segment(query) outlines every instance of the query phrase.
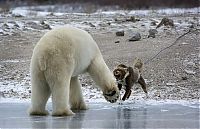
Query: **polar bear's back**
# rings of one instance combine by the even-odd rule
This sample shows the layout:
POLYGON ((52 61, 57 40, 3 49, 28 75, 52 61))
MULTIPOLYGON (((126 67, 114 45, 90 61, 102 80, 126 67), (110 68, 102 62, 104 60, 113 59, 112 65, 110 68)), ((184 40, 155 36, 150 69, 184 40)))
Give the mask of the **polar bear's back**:
POLYGON ((98 47, 96 43, 93 39, 90 34, 83 30, 77 29, 79 28, 69 27, 59 27, 61 28, 54 29, 46 33, 39 41, 36 45, 34 49, 32 60, 36 60, 39 59, 39 61, 38 62, 41 70, 45 70, 47 65, 46 63, 50 62, 49 59, 57 58, 58 62, 61 60, 70 61, 68 60, 73 60, 74 62, 74 70, 75 68, 74 75, 75 75, 79 74, 85 71, 85 70, 88 66, 93 58, 97 56, 97 55, 101 55, 98 47), (38 59, 33 59, 36 58, 38 59))
POLYGON ((66 47, 65 49, 71 48, 69 47, 78 48, 76 49, 81 48, 79 49, 83 48, 90 47, 94 49, 97 49, 98 47, 93 39, 90 34, 89 34, 85 31, 77 28, 71 27, 61 27, 54 29, 46 33, 41 39, 38 43, 37 45, 43 45, 43 47, 46 46, 48 47, 53 46, 59 47, 60 44, 60 49, 62 49, 65 45, 66 47), (80 47, 77 47, 78 46, 80 47))

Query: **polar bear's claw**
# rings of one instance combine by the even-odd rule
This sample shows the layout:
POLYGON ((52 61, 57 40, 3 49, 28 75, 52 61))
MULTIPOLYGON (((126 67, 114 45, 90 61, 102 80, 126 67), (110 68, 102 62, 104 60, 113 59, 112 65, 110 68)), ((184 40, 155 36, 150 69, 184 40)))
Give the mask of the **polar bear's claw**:
POLYGON ((119 92, 118 92, 114 90, 107 93, 104 93, 104 98, 105 96, 106 100, 112 103, 114 103, 118 100, 119 96, 119 92))

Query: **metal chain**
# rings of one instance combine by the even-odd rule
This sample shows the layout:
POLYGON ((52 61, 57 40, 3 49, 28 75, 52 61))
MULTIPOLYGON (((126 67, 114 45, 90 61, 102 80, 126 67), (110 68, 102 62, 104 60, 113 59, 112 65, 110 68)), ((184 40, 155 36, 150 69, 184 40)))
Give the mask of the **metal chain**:
POLYGON ((181 35, 170 45, 162 49, 155 55, 143 63, 146 64, 147 64, 157 57, 158 55, 167 49, 168 49, 176 44, 181 38, 190 33, 192 33, 196 31, 200 31, 200 29, 197 28, 193 29, 189 29, 188 32, 185 33, 181 35))

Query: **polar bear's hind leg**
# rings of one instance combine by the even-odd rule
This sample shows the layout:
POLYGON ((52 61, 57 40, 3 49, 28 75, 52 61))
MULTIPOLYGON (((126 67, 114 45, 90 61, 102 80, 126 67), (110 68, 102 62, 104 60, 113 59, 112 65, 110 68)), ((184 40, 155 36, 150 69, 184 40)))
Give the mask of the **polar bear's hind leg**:
POLYGON ((32 91, 31 100, 32 104, 29 110, 29 114, 32 115, 48 115, 48 111, 46 110, 45 109, 46 104, 51 92, 50 93, 50 88, 49 88, 47 83, 45 81, 41 81, 41 76, 36 75, 32 75, 32 82, 35 82, 33 83, 32 84, 32 91))
POLYGON ((47 62, 47 64, 51 64, 52 65, 48 65, 48 69, 45 72, 45 77, 49 86, 51 90, 52 96, 52 104, 53 110, 52 115, 55 116, 67 116, 75 114, 71 111, 69 104, 69 100, 70 84, 71 76, 73 71, 74 63, 73 65, 73 60, 69 59, 68 60, 68 64, 64 61, 60 55, 53 55, 47 62))
POLYGON ((52 87, 52 97, 53 111, 52 115, 55 116, 64 116, 73 115, 74 113, 70 110, 69 103, 69 95, 70 85, 70 81, 69 77, 68 79, 66 78, 65 78, 58 80, 53 80, 55 81, 52 87))
POLYGON ((70 99, 71 109, 76 110, 86 110, 88 109, 84 101, 81 89, 81 85, 78 79, 78 77, 73 77, 72 79, 71 77, 70 88, 70 99))

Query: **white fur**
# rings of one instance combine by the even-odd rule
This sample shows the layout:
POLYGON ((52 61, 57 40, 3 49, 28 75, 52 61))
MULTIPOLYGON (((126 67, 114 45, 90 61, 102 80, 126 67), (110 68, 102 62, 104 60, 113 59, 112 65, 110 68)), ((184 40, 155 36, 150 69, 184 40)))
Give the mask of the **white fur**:
POLYGON ((109 94, 112 91, 116 91, 116 94, 112 96, 106 96, 104 95, 107 100, 112 102, 118 98, 118 90, 115 84, 115 80, 112 74, 107 66, 104 61, 100 51, 96 43, 90 35, 85 31, 76 28, 70 27, 62 27, 50 31, 43 36, 37 44, 34 49, 31 61, 31 82, 32 86, 31 103, 31 107, 29 111, 30 115, 45 115, 49 113, 45 109, 46 103, 50 95, 52 94, 53 115, 59 116, 60 115, 72 115, 73 113, 70 108, 70 104, 72 109, 87 109, 86 105, 83 98, 81 91, 81 85, 78 79, 78 75, 88 71, 89 73, 97 84, 103 91, 103 93, 109 94))

